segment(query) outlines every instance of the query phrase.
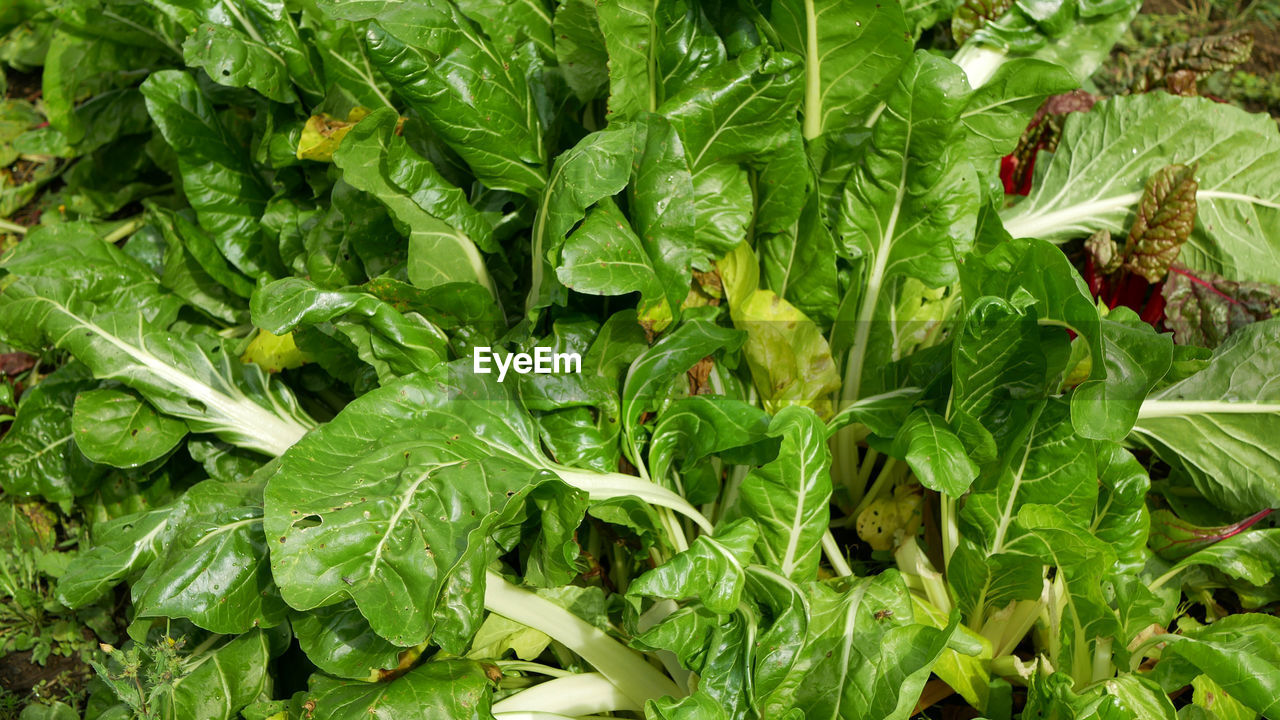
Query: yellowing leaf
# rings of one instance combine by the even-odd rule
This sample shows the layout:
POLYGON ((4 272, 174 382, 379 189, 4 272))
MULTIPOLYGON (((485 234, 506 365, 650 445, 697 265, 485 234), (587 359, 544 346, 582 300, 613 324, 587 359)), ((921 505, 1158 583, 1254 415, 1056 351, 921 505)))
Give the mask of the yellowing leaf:
POLYGON ((260 329, 241 357, 241 362, 254 363, 271 373, 277 373, 284 369, 296 368, 307 362, 307 357, 295 344, 292 333, 279 336, 260 329))
POLYGON ((829 346, 820 329, 807 315, 771 290, 757 289, 759 274, 754 252, 744 243, 718 263, 724 291, 730 302, 730 314, 735 326, 748 334, 743 349, 754 382, 768 412, 775 414, 782 408, 792 405, 809 407, 825 419, 833 413, 830 395, 840 389, 841 382, 829 346))
POLYGON ((369 109, 359 106, 350 110, 345 121, 336 119, 324 113, 310 117, 304 126, 296 153, 297 159, 331 162, 333 153, 350 128, 370 113, 369 109))
POLYGON ((921 505, 922 497, 919 486, 912 483, 897 486, 891 493, 882 494, 874 500, 858 515, 856 527, 859 537, 874 550, 891 550, 902 538, 913 537, 921 522, 921 505))

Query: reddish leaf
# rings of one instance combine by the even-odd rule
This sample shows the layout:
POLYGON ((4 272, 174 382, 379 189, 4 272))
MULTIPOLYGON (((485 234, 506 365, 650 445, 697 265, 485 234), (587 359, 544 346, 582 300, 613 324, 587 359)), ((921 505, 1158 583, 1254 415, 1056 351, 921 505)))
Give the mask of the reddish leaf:
POLYGON ((1148 180, 1125 246, 1125 267, 1153 284, 1165 276, 1193 229, 1196 211, 1196 195, 1198 184, 1195 178, 1195 168, 1182 165, 1168 165, 1155 172, 1148 180))
POLYGON ((1196 272, 1174 265, 1160 293, 1165 301, 1166 324, 1174 333, 1174 341, 1179 344, 1196 345, 1214 348, 1231 333, 1242 326, 1280 314, 1280 287, 1263 283, 1235 282, 1216 274, 1205 272, 1196 272))

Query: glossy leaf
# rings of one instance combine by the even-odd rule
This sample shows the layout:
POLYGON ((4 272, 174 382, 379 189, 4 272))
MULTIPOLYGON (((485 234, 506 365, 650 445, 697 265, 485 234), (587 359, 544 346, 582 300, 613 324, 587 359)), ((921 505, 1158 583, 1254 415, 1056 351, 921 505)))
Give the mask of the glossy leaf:
POLYGON ((247 151, 228 132, 216 115, 211 101, 189 74, 175 70, 153 73, 142 86, 148 110, 167 142, 178 156, 178 166, 182 176, 184 193, 198 216, 201 226, 211 234, 223 255, 237 268, 253 278, 262 275, 269 267, 259 239, 258 221, 270 195, 269 189, 249 160, 247 151))
POLYGON ((72 420, 72 429, 76 436, 76 444, 87 457, 95 462, 121 467, 136 467, 163 456, 173 449, 187 434, 187 426, 180 420, 162 415, 134 393, 111 389, 97 389, 77 395, 72 420))
POLYGON ((909 415, 893 440, 893 454, 906 460, 916 478, 926 487, 957 498, 963 495, 978 474, 978 468, 968 456, 961 442, 950 429, 943 418, 925 409, 917 409, 909 415))
POLYGON ((357 20, 376 18, 368 28, 369 58, 400 96, 428 122, 434 130, 466 163, 487 186, 536 197, 546 183, 546 151, 542 146, 541 127, 529 85, 521 71, 524 62, 511 58, 503 59, 478 25, 446 0, 433 0, 424 3, 404 4, 390 2, 330 4, 332 14, 342 19, 357 20))
POLYGON ((755 521, 760 527, 759 553, 763 564, 794 582, 805 582, 816 578, 832 489, 829 471, 830 454, 825 441, 825 428, 815 414, 806 408, 788 407, 776 414, 770 424, 769 433, 781 439, 777 459, 750 472, 741 483, 736 504, 726 509, 726 518, 744 517, 755 521))
POLYGON ((184 44, 184 58, 188 66, 203 68, 215 82, 234 87, 250 87, 276 102, 291 103, 296 101, 287 70, 281 57, 265 44, 224 25, 204 24, 188 36, 184 44))
POLYGON ((785 49, 804 58, 805 94, 802 116, 805 137, 814 138, 829 130, 865 122, 878 102, 883 101, 891 90, 893 80, 910 59, 911 47, 907 35, 908 29, 902 6, 895 3, 875 3, 870 0, 818 2, 797 0, 774 0, 770 14, 772 22, 785 49))
POLYGON ((409 236, 409 277, 414 284, 425 289, 451 282, 475 282, 493 291, 493 285, 477 245, 486 246, 491 228, 467 201, 465 194, 442 177, 433 165, 413 152, 404 140, 394 133, 398 116, 390 110, 380 110, 370 115, 349 131, 333 158, 348 183, 375 196, 384 203, 409 236))
POLYGON ((12 424, 0 440, 0 484, 6 493, 27 497, 37 495, 56 503, 70 503, 74 497, 90 489, 94 478, 91 461, 79 450, 74 437, 72 408, 77 394, 97 385, 83 365, 73 364, 47 377, 41 383, 24 394, 12 424))
POLYGON ((975 200, 976 176, 952 143, 968 86, 961 71, 945 59, 919 52, 903 71, 887 101, 887 107, 874 127, 864 167, 859 169, 843 197, 840 226, 844 256, 863 258, 865 290, 854 316, 854 336, 845 374, 844 401, 857 400, 868 368, 889 360, 868 349, 873 326, 882 325, 892 300, 892 280, 900 275, 918 278, 934 288, 955 280, 957 254, 965 251, 972 240, 977 210, 975 200))
POLYGON ((380 382, 384 383, 419 370, 429 370, 444 361, 448 355, 447 339, 440 330, 416 313, 401 314, 390 305, 371 295, 357 292, 323 291, 301 278, 287 278, 262 287, 254 296, 251 306, 255 324, 271 333, 284 335, 301 326, 328 323, 347 340, 361 358, 377 371, 380 382))

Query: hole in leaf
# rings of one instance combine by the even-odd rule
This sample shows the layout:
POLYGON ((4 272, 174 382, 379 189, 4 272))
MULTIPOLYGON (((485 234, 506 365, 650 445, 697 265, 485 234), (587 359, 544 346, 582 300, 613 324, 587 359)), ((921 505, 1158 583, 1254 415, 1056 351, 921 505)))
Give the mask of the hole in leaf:
POLYGON ((309 514, 293 522, 292 527, 296 529, 305 529, 318 526, 322 524, 322 517, 316 514, 309 514))

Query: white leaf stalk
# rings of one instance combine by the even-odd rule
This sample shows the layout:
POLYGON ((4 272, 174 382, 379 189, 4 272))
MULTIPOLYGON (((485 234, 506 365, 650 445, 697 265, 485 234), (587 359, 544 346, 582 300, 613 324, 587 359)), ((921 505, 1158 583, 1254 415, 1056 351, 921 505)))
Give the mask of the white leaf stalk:
POLYGON ((510 696, 493 705, 492 711, 496 714, 511 712, 542 712, 573 716, 618 711, 642 712, 642 706, 630 698, 602 674, 594 672, 569 675, 544 682, 510 696))
POLYGON ((559 605, 510 583, 490 570, 486 575, 485 607, 492 612, 540 631, 569 648, 591 665, 628 700, 641 708, 648 699, 657 699, 668 695, 678 697, 683 695, 675 683, 634 652, 589 623, 559 605))

